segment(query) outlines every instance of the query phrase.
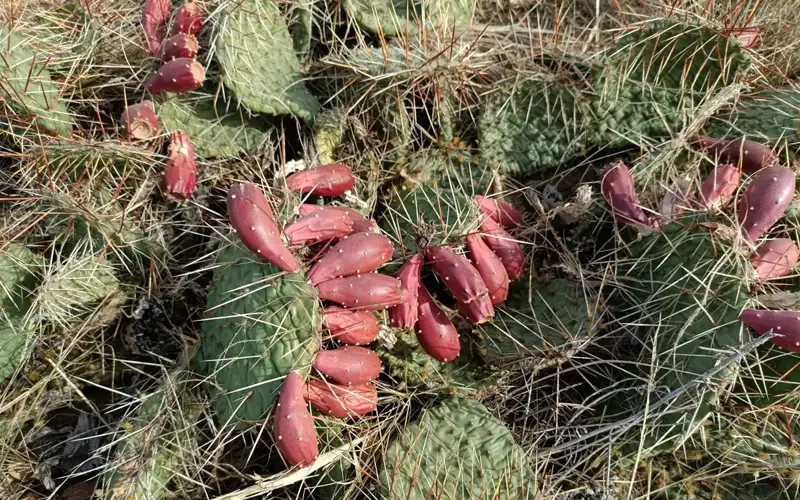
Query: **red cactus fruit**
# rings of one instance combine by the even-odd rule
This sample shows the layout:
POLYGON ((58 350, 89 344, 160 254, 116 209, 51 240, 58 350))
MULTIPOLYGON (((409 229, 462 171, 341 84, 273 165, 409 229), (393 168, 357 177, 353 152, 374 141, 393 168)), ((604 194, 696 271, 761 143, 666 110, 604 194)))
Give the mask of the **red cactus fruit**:
POLYGON ((487 293, 469 302, 458 302, 458 308, 460 312, 462 312, 473 325, 481 324, 491 320, 495 314, 494 308, 491 299, 487 293))
POLYGON ((181 93, 188 92, 198 89, 205 82, 205 71, 202 65, 190 58, 177 58, 163 64, 156 74, 147 82, 146 87, 149 92, 156 94, 163 92, 181 93))
POLYGON ((284 228, 284 232, 291 247, 300 247, 333 239, 345 237, 353 233, 353 224, 352 220, 337 212, 328 210, 322 210, 302 217, 284 228))
POLYGON ((523 221, 522 215, 513 205, 506 201, 501 199, 488 198, 481 195, 474 195, 473 199, 481 212, 485 215, 492 218, 499 223, 505 228, 509 229, 519 226, 523 221))
POLYGON ((418 291, 419 303, 419 317, 416 327, 417 338, 426 353, 441 362, 453 361, 459 354, 461 347, 458 334, 454 326, 447 316, 430 295, 424 284, 420 283, 418 291))
POLYGON ((199 50, 199 44, 195 36, 186 34, 179 33, 167 39, 162 42, 159 51, 160 57, 162 61, 167 62, 179 58, 194 58, 199 50))
POLYGON ((276 445, 280 453, 289 464, 307 466, 314 462, 319 454, 318 445, 318 439, 312 417, 308 411, 304 398, 303 384, 300 376, 295 372, 290 372, 287 376, 275 408, 273 431, 276 445))
POLYGON ((743 236, 750 241, 754 241, 762 236, 781 218, 794 197, 796 179, 795 174, 788 168, 781 166, 773 166, 760 169, 748 186, 739 204, 737 218, 742 227, 743 236))
POLYGON ((377 379, 380 375, 381 367, 381 360, 375 352, 367 348, 355 346, 350 346, 331 350, 326 350, 318 352, 313 365, 318 371, 340 384, 347 385, 361 385, 377 379))
POLYGON ((796 311, 780 311, 745 309, 740 316, 740 320, 747 326, 751 328, 760 334, 764 334, 772 330, 776 334, 769 340, 774 344, 789 351, 800 352, 800 312, 796 311))
POLYGON ((725 204, 733 195, 738 187, 740 177, 738 169, 730 165, 721 165, 716 167, 709 175, 701 187, 701 195, 703 204, 710 209, 725 204))
POLYGON ((148 99, 137 104, 126 107, 120 118, 121 125, 129 139, 138 140, 146 140, 152 138, 157 134, 160 127, 160 123, 155 111, 153 102, 148 99))
POLYGON ((425 249, 425 254, 428 260, 433 266, 436 273, 453 295, 457 301, 466 303, 488 293, 486 286, 477 270, 464 255, 457 254, 449 247, 429 246, 425 249))
POLYGON ((502 262, 496 254, 487 246, 482 237, 478 234, 469 234, 466 239, 466 243, 472 262, 486 285, 491 303, 497 305, 505 301, 508 295, 509 283, 509 279, 508 274, 502 262))
POLYGON ((355 179, 350 168, 343 164, 328 164, 314 169, 297 172, 291 175, 286 178, 286 183, 289 190, 301 193, 309 193, 320 196, 340 196, 353 187, 355 179))
POLYGON ((203 21, 203 12, 202 8, 192 1, 183 4, 178 10, 177 10, 171 31, 171 35, 184 34, 194 35, 198 33, 202 27, 203 21))
POLYGON ((170 157, 164 169, 164 179, 166 190, 168 195, 173 196, 179 199, 187 199, 191 196, 195 188, 198 174, 195 159, 195 155, 191 146, 190 140, 186 134, 180 131, 176 131, 171 135, 170 152, 170 157))
POLYGON ((760 27, 750 26, 752 27, 729 28, 723 31, 723 36, 736 38, 743 47, 748 48, 756 48, 760 43, 762 38, 761 36, 762 30, 760 27))
POLYGON ((157 53, 164 35, 164 29, 169 17, 172 7, 170 0, 145 0, 143 8, 141 20, 144 32, 148 42, 148 48, 151 54, 155 55, 157 53))
POLYGON ((329 305, 324 310, 323 322, 330 332, 332 337, 342 343, 348 345, 365 345, 374 341, 380 332, 380 328, 376 317, 371 311, 346 309, 333 305, 329 305))
POLYGON ((696 142, 700 148, 718 157, 720 162, 733 164, 735 166, 740 166, 745 173, 754 173, 764 167, 776 165, 779 163, 777 157, 770 148, 757 142, 741 138, 730 140, 700 136, 696 142))
POLYGON ((333 384, 320 380, 311 379, 304 385, 304 397, 315 409, 337 418, 344 418, 362 416, 377 409, 377 391, 375 386, 371 384, 344 386, 333 384))
POLYGON ((490 218, 485 218, 481 226, 481 230, 484 234, 483 239, 486 244, 500 260, 505 268, 510 281, 518 279, 524 273, 525 255, 523 249, 514 239, 511 235, 504 230, 497 222, 490 218))
POLYGON ((636 226, 640 225, 651 226, 650 222, 644 212, 640 207, 638 197, 635 191, 633 178, 628 167, 623 162, 617 162, 604 169, 601 190, 616 219, 625 224, 636 226))
POLYGON ((421 254, 414 254, 411 258, 406 261, 395 276, 401 281, 401 303, 393 307, 389 311, 390 325, 395 328, 412 329, 416 325, 418 318, 418 289, 421 277, 421 270, 423 263, 423 259, 421 254))
POLYGON ((308 277, 309 282, 314 285, 330 279, 364 273, 369 273, 377 269, 391 259, 393 252, 393 247, 391 242, 385 235, 373 233, 359 233, 344 238, 335 245, 322 257, 316 263, 309 272, 308 277))
POLYGON ((339 304, 349 309, 374 310, 385 309, 400 303, 401 299, 401 283, 398 279, 378 273, 368 273, 327 280, 317 285, 318 295, 323 300, 328 300, 339 304))
POLYGON ((758 280, 763 281, 779 278, 786 276, 797 262, 800 257, 800 250, 791 239, 782 238, 767 241, 758 247, 757 254, 751 258, 751 262, 758 275, 758 280))
POLYGON ((287 272, 297 272, 298 265, 294 257, 282 240, 280 231, 272 216, 272 212, 267 199, 261 190, 254 185, 244 183, 233 185, 228 192, 227 205, 228 218, 246 247, 274 265, 287 272))
POLYGON ((377 223, 373 220, 365 217, 356 211, 346 207, 323 206, 312 204, 301 204, 299 208, 300 215, 303 216, 316 212, 323 211, 331 211, 338 212, 352 221, 353 227, 353 233, 370 232, 377 232, 378 228, 377 223))

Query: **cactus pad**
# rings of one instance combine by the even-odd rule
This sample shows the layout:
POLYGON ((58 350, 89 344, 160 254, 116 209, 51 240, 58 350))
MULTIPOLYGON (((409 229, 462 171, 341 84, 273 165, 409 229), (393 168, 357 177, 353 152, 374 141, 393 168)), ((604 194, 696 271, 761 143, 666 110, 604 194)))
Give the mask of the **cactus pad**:
POLYGON ((273 405, 283 384, 284 376, 293 370, 305 375, 319 346, 319 331, 321 319, 321 306, 312 289, 299 274, 281 274, 277 267, 254 259, 249 252, 238 246, 230 246, 220 252, 213 280, 214 288, 207 297, 207 316, 203 323, 200 344, 193 362, 198 371, 208 377, 219 421, 223 424, 235 424, 241 419, 252 421, 263 418, 273 405))
POLYGON ((471 0, 425 0, 412 2, 407 0, 345 0, 344 5, 349 15, 355 19, 360 26, 371 32, 388 36, 396 36, 405 33, 416 24, 422 24, 436 27, 445 25, 449 26, 469 23, 475 3, 471 0))
POLYGON ((504 499, 526 499, 536 497, 535 479, 523 451, 515 442, 509 430, 479 402, 458 398, 452 398, 424 412, 419 421, 406 427, 387 449, 380 478, 384 498, 402 498, 410 500, 421 500, 433 496, 437 498, 504 499))
POLYGON ((168 132, 183 131, 189 136, 195 153, 203 158, 224 158, 231 157, 244 153, 253 153, 266 140, 265 127, 256 119, 243 123, 239 113, 228 112, 220 107, 215 107, 212 96, 199 99, 172 98, 159 105, 158 114, 168 132))
POLYGON ((223 82, 249 111, 275 115, 292 114, 306 121, 313 121, 319 106, 315 98, 309 93, 301 79, 300 67, 286 21, 278 4, 264 0, 245 0, 241 2, 230 3, 221 22, 221 32, 216 44, 223 82))
POLYGON ((0 382, 11 376, 27 355, 28 350, 29 336, 32 332, 26 314, 31 305, 31 296, 36 280, 33 268, 39 264, 39 258, 32 252, 26 248, 16 244, 12 244, 0 253, 0 382))

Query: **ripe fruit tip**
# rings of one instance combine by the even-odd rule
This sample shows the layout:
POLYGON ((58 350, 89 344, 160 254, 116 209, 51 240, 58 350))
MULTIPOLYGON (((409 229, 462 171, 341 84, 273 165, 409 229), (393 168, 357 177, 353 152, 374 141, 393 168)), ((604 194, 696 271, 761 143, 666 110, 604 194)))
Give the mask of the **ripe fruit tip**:
POLYGON ((195 155, 191 146, 190 140, 186 134, 180 131, 176 131, 171 135, 170 152, 170 157, 164 170, 164 180, 168 196, 174 197, 180 200, 190 198, 196 186, 197 174, 197 170, 195 160, 195 155))
POLYGON ((153 101, 145 100, 142 102, 129 106, 124 110, 120 119, 121 124, 128 138, 134 140, 145 140, 150 139, 156 135, 160 127, 160 123, 155 112, 153 101))

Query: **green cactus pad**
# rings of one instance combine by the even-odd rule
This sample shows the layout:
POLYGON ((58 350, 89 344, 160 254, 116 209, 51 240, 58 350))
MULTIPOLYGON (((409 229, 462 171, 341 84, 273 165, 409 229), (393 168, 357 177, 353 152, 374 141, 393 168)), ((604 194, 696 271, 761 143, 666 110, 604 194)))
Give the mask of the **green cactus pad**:
POLYGON ((430 498, 498 499, 521 500, 535 498, 537 492, 535 479, 523 451, 515 442, 509 430, 479 402, 460 398, 452 398, 435 407, 425 410, 418 422, 407 426, 387 448, 380 480, 384 498, 401 498, 409 500, 420 500, 430 498))
POLYGON ((412 2, 408 0, 345 0, 344 6, 350 16, 355 19, 359 26, 373 33, 388 36, 397 36, 413 30, 419 25, 438 27, 470 23, 475 6, 473 0, 419 0, 412 2))
POLYGON ((505 89, 492 95, 486 102, 478 121, 479 146, 482 162, 510 175, 529 175, 561 165, 582 152, 586 147, 583 129, 584 113, 578 94, 565 85, 551 82, 530 82, 511 89, 505 89))
POLYGON ((213 393, 215 410, 221 424, 239 424, 240 420, 255 421, 264 417, 270 410, 279 393, 286 375, 293 370, 305 375, 319 346, 320 339, 318 333, 321 322, 321 306, 313 290, 299 274, 282 274, 277 267, 256 259, 251 253, 237 246, 230 246, 220 251, 213 279, 213 288, 207 298, 207 316, 203 322, 199 347, 193 361, 196 370, 208 378, 209 390, 213 393))
POLYGON ((253 153, 266 141, 266 124, 256 118, 245 122, 239 112, 226 111, 220 106, 215 106, 211 95, 200 99, 189 99, 181 97, 174 97, 158 105, 158 116, 168 132, 183 131, 189 136, 195 153, 203 158, 229 158, 244 153, 253 153))
POLYGON ((539 280, 532 281, 522 280, 513 283, 509 289, 509 295, 505 303, 495 309, 496 313, 494 321, 478 326, 484 337, 481 343, 482 351, 487 360, 501 363, 517 360, 532 362, 538 369, 563 361, 574 351, 584 347, 597 328, 599 319, 596 315, 598 304, 596 294, 578 287, 574 283, 560 279, 554 279, 549 281, 539 280))
MULTIPOLYGON (((0 46, 4 55, 0 60, 0 96, 16 114, 36 117, 33 123, 66 138, 71 135, 74 121, 60 95, 61 87, 51 80, 49 71, 43 61, 39 61, 36 56, 35 41, 22 34, 10 32, 4 27, 0 32, 0 46)), ((20 123, 28 123, 29 119, 19 119, 20 123)))
POLYGON ((229 4, 220 23, 221 31, 216 44, 217 55, 222 71, 222 82, 244 106, 252 112, 275 115, 292 114, 306 121, 313 121, 319 107, 318 101, 308 92, 302 80, 300 67, 286 21, 277 3, 265 0, 244 0, 229 4))
POLYGON ((28 249, 16 244, 10 244, 0 254, 0 382, 12 375, 18 366, 28 356, 31 335, 36 331, 32 328, 26 314, 31 306, 31 299, 36 283, 36 277, 35 268, 41 264, 40 258, 28 249))
POLYGON ((595 145, 612 147, 647 141, 682 130, 685 121, 684 110, 691 110, 713 95, 716 90, 740 80, 749 68, 749 59, 734 37, 725 37, 708 28, 674 21, 662 20, 649 23, 643 28, 623 36, 595 79, 596 95, 592 99, 591 133, 590 140, 595 145))
POLYGON ((754 94, 741 97, 736 105, 711 118, 705 127, 705 133, 711 137, 732 139, 744 137, 759 142, 767 144, 778 150, 785 146, 794 154, 800 154, 800 89, 791 87, 758 92, 754 94))

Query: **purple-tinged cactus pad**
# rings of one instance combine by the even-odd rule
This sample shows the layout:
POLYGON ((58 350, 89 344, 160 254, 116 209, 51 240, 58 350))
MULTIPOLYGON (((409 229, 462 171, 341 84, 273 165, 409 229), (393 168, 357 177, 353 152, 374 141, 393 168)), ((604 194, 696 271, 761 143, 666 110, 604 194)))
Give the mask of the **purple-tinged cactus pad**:
POLYGON ((432 264, 436 273, 453 295, 457 301, 467 303, 474 300, 488 292, 486 285, 477 270, 464 255, 456 254, 450 247, 428 246, 425 252, 428 262, 432 264))
POLYGON ((790 169, 782 166, 773 166, 759 170, 748 186, 739 204, 737 215, 738 220, 742 227, 742 232, 745 238, 752 242, 763 236, 783 215, 793 198, 795 190, 796 176, 790 169))
POLYGON ((374 341, 377 337, 380 331, 378 321, 374 313, 367 311, 346 309, 332 304, 324 309, 323 324, 330 331, 331 337, 343 344, 350 345, 365 345, 374 341))
POLYGON ((441 362, 448 362, 454 360, 459 354, 461 349, 460 340, 456 329, 445 313, 432 298, 424 285, 420 282, 419 289, 419 317, 416 328, 417 339, 427 354, 441 362))
POLYGON ((509 279, 508 274, 502 262, 496 254, 487 246, 482 237, 478 234, 471 234, 466 237, 466 242, 470 255, 471 260, 480 274, 487 288, 492 304, 497 305, 505 301, 508 295, 509 283, 509 279))
POLYGON ((742 312, 740 318, 743 323, 760 334, 764 334, 772 330, 776 334, 769 340, 774 344, 789 351, 800 352, 800 311, 778 311, 747 309, 742 312))
POLYGON ((295 247, 300 247, 345 237, 353 233, 353 221, 345 215, 330 210, 322 210, 301 217, 283 229, 290 246, 295 247))

